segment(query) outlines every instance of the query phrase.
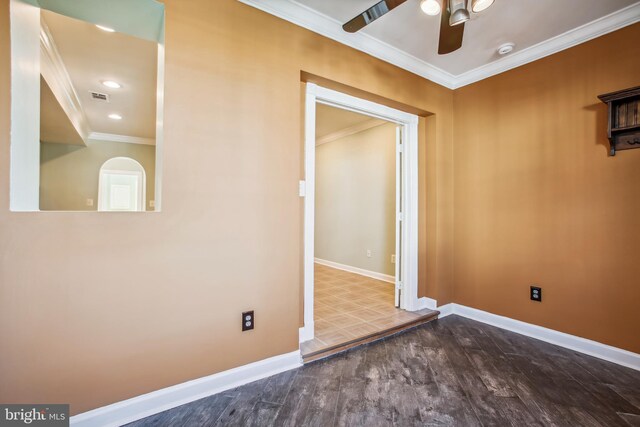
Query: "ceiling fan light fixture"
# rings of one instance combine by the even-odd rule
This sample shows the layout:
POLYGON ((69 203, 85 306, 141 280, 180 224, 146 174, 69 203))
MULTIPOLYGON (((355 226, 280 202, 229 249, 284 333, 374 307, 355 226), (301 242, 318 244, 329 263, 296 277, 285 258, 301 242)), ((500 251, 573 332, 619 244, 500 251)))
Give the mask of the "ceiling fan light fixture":
POLYGON ((439 1, 440 0, 422 0, 420 4, 421 10, 426 14, 430 16, 434 16, 439 14, 441 11, 441 5, 439 1))
POLYGON ((494 2, 496 0, 472 0, 472 10, 474 13, 478 13, 483 11, 490 7, 494 2))
POLYGON ((450 26, 454 26, 462 24, 466 22, 470 19, 470 15, 467 6, 467 0, 449 0, 449 6, 451 14, 450 16, 449 23, 450 26))

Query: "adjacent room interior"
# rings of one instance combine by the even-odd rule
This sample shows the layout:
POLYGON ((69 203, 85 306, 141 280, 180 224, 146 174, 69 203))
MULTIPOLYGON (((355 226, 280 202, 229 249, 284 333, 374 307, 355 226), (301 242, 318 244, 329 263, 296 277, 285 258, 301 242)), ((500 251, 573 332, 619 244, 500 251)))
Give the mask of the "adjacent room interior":
POLYGON ((435 310, 426 309, 409 311, 400 308, 399 287, 402 273, 396 260, 401 244, 399 237, 400 189, 402 185, 401 170, 401 126, 387 120, 329 105, 318 103, 316 107, 315 144, 314 292, 313 296, 315 333, 314 338, 301 343, 301 351, 305 360, 320 358, 352 346, 383 337, 404 328, 432 320, 435 310))
POLYGON ((39 210, 67 211, 106 210, 133 211, 154 210, 155 165, 158 43, 115 31, 44 9, 41 14, 40 143, 40 179, 39 210))
POLYGON ((143 426, 640 426, 640 262, 640 222, 640 18, 640 0, 0 0, 0 425, 143 426))

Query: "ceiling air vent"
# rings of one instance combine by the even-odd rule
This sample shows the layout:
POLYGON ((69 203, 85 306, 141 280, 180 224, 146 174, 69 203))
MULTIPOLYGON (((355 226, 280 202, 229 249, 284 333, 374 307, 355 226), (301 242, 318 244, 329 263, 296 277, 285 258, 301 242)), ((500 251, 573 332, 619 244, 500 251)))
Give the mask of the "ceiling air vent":
POLYGON ((108 94, 92 91, 90 91, 91 96, 93 100, 107 102, 109 102, 109 96, 108 94))

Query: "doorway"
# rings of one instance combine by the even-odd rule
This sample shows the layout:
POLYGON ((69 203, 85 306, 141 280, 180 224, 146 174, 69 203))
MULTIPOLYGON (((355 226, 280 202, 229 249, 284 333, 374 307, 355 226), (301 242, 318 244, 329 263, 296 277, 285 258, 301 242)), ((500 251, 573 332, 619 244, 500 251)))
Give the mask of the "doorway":
POLYGON ((130 158, 124 157, 116 157, 105 162, 102 166, 99 173, 98 206, 98 211, 145 211, 146 189, 146 174, 144 169, 140 163, 130 158))
MULTIPOLYGON (((408 321, 417 314, 411 313, 421 309, 417 295, 418 205, 418 169, 417 160, 418 138, 418 116, 308 83, 306 87, 305 116, 305 179, 303 186, 305 199, 304 222, 304 325, 300 332, 301 347, 303 355, 314 349, 314 341, 321 341, 316 335, 316 308, 321 311, 321 301, 316 301, 316 284, 320 293, 339 293, 345 291, 336 287, 329 289, 326 284, 351 282, 364 286, 366 282, 381 295, 389 289, 392 299, 389 303, 392 310, 401 311, 408 321), (365 116, 372 121, 390 124, 395 128, 395 179, 393 227, 395 240, 392 257, 394 261, 393 270, 388 273, 373 274, 365 268, 351 266, 321 259, 316 256, 316 194, 317 138, 316 131, 318 110, 330 107, 365 116)), ((377 303, 369 298, 364 304, 362 313, 368 312, 373 317, 369 304, 373 305, 377 303)), ((370 330, 371 323, 364 314, 361 319, 367 327, 363 331, 370 330)), ((372 256, 367 248, 366 256, 372 256)), ((334 340, 331 345, 339 344, 334 340)), ((338 302, 334 298, 330 303, 338 302)))

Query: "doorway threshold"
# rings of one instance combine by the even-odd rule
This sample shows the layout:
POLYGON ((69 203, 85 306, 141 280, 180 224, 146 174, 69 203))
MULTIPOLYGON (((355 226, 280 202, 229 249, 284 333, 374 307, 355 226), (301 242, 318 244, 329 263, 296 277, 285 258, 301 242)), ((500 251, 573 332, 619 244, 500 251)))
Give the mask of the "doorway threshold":
POLYGON ((316 338, 316 339, 301 343, 301 350, 303 363, 315 361, 345 351, 354 347, 369 343, 389 336, 428 322, 438 318, 440 312, 435 310, 424 309, 414 312, 405 312, 416 315, 393 324, 362 336, 350 339, 343 342, 330 345, 327 345, 316 338))

